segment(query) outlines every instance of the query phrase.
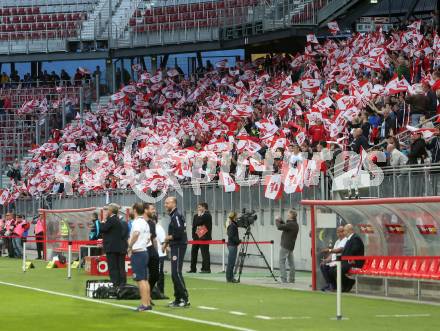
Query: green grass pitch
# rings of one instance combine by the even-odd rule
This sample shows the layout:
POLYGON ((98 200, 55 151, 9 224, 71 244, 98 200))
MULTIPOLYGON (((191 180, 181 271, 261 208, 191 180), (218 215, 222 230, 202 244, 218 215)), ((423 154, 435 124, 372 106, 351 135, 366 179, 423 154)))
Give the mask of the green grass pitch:
MULTIPOLYGON (((22 273, 20 261, 0 257, 0 331, 30 330, 59 331, 81 330, 85 331, 104 330, 226 330, 230 329, 241 330, 275 331, 290 330, 364 330, 368 331, 381 330, 437 330, 440 326, 440 307, 429 305, 364 298, 346 295, 343 296, 343 313, 347 320, 339 321, 333 320, 335 313, 335 295, 237 284, 228 284, 216 281, 198 279, 185 277, 189 289, 192 308, 176 310, 165 307, 168 301, 156 301, 155 311, 161 314, 137 313, 127 308, 137 306, 137 301, 104 300, 117 306, 58 295, 56 293, 85 297, 85 281, 94 278, 87 275, 81 270, 72 270, 72 280, 66 280, 66 269, 45 269, 45 264, 37 262, 35 268, 22 273), (30 288, 37 288, 55 292, 53 293, 38 292, 30 288), (24 286, 29 288, 18 288, 2 283, 10 283, 24 286), (242 313, 241 315, 231 314, 230 311, 242 313), (206 321, 212 325, 202 323, 206 321)), ((172 283, 167 275, 166 284, 167 295, 172 296, 172 283)))

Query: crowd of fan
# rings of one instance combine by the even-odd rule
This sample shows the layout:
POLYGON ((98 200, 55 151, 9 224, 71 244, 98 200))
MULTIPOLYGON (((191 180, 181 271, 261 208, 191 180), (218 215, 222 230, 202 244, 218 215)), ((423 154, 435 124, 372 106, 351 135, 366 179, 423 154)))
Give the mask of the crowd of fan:
POLYGON ((102 74, 98 65, 96 69, 92 74, 87 70, 81 67, 76 69, 75 73, 72 78, 63 68, 59 74, 54 71, 49 72, 46 70, 40 71, 33 75, 29 73, 24 74, 22 78, 17 70, 13 70, 9 76, 5 71, 0 76, 0 86, 2 89, 15 88, 47 87, 68 86, 80 86, 83 80, 89 80, 98 74, 102 74))
MULTIPOLYGON (((234 178, 239 154, 245 151, 259 154, 264 158, 267 152, 274 153, 274 173, 281 173, 286 162, 296 166, 304 160, 313 160, 317 155, 333 151, 333 159, 320 163, 320 170, 325 171, 333 167, 336 155, 349 150, 359 153, 363 150, 381 150, 386 152, 386 161, 378 165, 396 165, 440 162, 440 143, 436 120, 440 75, 438 70, 440 45, 439 37, 428 22, 414 22, 408 27, 387 33, 380 30, 365 35, 355 34, 346 40, 328 38, 324 43, 319 43, 313 35, 309 39, 304 53, 293 55, 271 55, 253 62, 238 62, 230 68, 226 60, 200 69, 186 80, 176 69, 162 68, 151 74, 139 68, 137 80, 126 85, 95 113, 87 112, 84 117, 84 124, 72 123, 62 131, 55 130, 52 140, 32 151, 33 159, 27 162, 22 172, 24 177, 9 191, 10 197, 24 193, 34 195, 63 192, 63 184, 57 183, 54 173, 59 170, 66 175, 73 173, 73 164, 79 160, 72 156, 56 161, 62 152, 77 151, 80 155, 79 172, 72 185, 74 192, 81 194, 94 190, 125 188, 133 184, 126 178, 131 174, 124 166, 123 150, 129 135, 136 128, 147 128, 155 133, 138 133, 133 144, 132 167, 138 173, 143 172, 148 176, 137 181, 136 187, 144 192, 166 190, 170 184, 157 168, 170 169, 180 181, 188 181, 193 175, 190 170, 195 158, 201 158, 203 165, 199 173, 202 178, 219 179, 220 156, 211 177, 208 159, 232 148, 232 161, 230 173, 234 178), (89 157, 100 163, 98 171, 86 168, 86 157, 91 151, 89 157), (410 143, 400 139, 403 130, 411 133, 410 143), (103 157, 99 151, 104 151, 109 157, 103 157)), ((247 164, 246 173, 261 173, 260 164, 247 164)))

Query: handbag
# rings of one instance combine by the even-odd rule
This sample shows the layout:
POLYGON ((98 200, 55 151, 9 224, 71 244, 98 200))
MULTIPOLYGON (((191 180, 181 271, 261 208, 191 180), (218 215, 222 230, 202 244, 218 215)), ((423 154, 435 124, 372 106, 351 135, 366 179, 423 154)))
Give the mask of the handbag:
POLYGON ((202 226, 198 226, 196 230, 196 235, 197 233, 198 238, 202 238, 207 232, 208 234, 208 230, 206 226, 204 225, 200 225, 202 226))

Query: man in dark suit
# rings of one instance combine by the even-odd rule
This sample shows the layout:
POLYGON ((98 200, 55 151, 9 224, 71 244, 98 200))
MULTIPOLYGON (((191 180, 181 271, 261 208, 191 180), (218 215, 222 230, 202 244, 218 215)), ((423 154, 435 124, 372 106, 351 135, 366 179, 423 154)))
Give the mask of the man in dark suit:
POLYGON ((110 278, 115 287, 125 285, 126 281, 125 260, 127 249, 128 226, 121 221, 118 216, 119 206, 115 204, 110 204, 106 207, 108 212, 108 217, 105 217, 101 222, 101 227, 100 229, 103 235, 103 247, 106 254, 110 278))
MULTIPOLYGON (((207 241, 212 240, 212 217, 208 209, 208 204, 203 202, 198 204, 197 209, 197 213, 198 214, 194 215, 192 226, 192 236, 193 240, 202 241, 207 241)), ((201 273, 210 273, 210 260, 209 245, 192 245, 191 254, 191 267, 188 273, 193 273, 197 272, 196 268, 198 255, 198 250, 201 249, 202 259, 202 264, 201 273)))
MULTIPOLYGON (((341 256, 364 256, 364 245, 361 238, 354 231, 353 224, 348 224, 344 226, 344 230, 347 240, 343 251, 341 256)), ((342 292, 349 292, 355 283, 355 280, 348 278, 346 275, 352 267, 359 268, 363 267, 364 261, 358 260, 354 261, 350 261, 342 260, 342 292)), ((332 284, 336 289, 336 267, 331 270, 332 284)))

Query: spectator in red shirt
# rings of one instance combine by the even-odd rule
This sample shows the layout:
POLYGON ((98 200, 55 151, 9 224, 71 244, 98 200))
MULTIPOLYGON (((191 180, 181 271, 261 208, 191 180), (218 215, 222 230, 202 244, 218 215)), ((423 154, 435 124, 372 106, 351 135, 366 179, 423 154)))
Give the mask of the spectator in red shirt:
POLYGON ((308 133, 311 138, 311 142, 312 146, 318 145, 317 144, 321 141, 325 141, 326 139, 326 131, 323 124, 321 120, 317 120, 315 125, 310 125, 308 133))

